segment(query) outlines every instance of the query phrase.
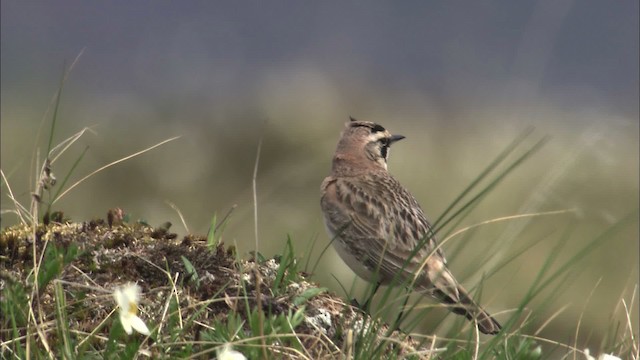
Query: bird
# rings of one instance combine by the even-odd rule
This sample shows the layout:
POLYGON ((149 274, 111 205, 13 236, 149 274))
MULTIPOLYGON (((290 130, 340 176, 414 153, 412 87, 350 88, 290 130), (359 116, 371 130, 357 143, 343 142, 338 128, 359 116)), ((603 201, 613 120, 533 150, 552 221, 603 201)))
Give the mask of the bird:
POLYGON ((501 324, 473 300, 469 294, 457 281, 448 268, 443 250, 439 247, 432 228, 416 198, 389 173, 387 165, 391 146, 406 137, 399 135, 393 135, 381 125, 367 121, 360 121, 351 117, 342 133, 332 160, 331 174, 321 183, 321 206, 327 231, 337 252, 342 259, 360 278, 376 284, 375 291, 381 285, 410 285, 413 290, 439 301, 455 314, 463 315, 476 324, 479 331, 485 334, 497 334, 501 329, 501 324))

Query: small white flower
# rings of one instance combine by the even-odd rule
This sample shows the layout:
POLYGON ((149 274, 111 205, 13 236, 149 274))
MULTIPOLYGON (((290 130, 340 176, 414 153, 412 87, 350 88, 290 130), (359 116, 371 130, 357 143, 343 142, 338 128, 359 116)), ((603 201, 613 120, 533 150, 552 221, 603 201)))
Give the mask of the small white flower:
POLYGON ((542 354, 542 350, 541 346, 537 346, 532 352, 532 355, 536 357, 540 357, 542 354))
MULTIPOLYGON (((598 356, 597 360, 622 360, 622 359, 616 356, 607 354, 600 354, 602 355, 598 356)), ((589 349, 585 349, 584 352, 584 354, 587 360, 595 360, 597 359, 590 355, 590 353, 589 349)))
POLYGON ((225 344, 221 351, 219 350, 217 355, 217 359, 220 360, 247 360, 247 358, 241 353, 235 350, 233 350, 230 344, 225 344))
POLYGON ((141 289, 137 284, 132 283, 128 283, 123 286, 116 288, 113 294, 116 302, 119 308, 119 315, 120 321, 126 333, 130 335, 133 330, 145 335, 149 335, 150 332, 145 323, 137 315, 141 289))
POLYGON ((613 355, 605 354, 601 354, 598 358, 598 360, 620 360, 622 359, 618 357, 613 355))
POLYGON ((583 352, 585 356, 586 360, 597 360, 594 357, 590 355, 590 351, 587 347, 583 352))

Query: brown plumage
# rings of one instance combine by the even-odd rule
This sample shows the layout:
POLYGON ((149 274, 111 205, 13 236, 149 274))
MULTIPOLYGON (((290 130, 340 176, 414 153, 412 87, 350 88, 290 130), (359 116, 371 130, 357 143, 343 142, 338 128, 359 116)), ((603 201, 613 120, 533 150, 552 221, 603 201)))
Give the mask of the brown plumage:
POLYGON ((447 305, 452 312, 463 315, 477 323, 480 331, 486 334, 496 334, 501 328, 500 324, 472 300, 464 288, 460 286, 447 268, 443 251, 437 247, 435 237, 430 233, 431 227, 417 201, 387 170, 387 160, 391 144, 405 137, 398 135, 392 135, 381 126, 374 123, 351 119, 343 132, 334 155, 331 174, 323 181, 321 203, 327 229, 340 256, 361 278, 383 284, 390 284, 395 280, 395 284, 413 285, 415 290, 435 298, 447 305))

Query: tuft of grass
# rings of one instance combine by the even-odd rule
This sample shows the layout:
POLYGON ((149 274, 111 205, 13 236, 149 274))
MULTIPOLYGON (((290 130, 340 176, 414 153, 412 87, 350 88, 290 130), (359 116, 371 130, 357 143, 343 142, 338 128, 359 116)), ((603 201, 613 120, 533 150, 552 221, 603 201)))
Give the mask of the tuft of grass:
POLYGON ((273 293, 277 295, 285 291, 286 287, 290 284, 301 280, 300 276, 300 272, 298 268, 299 262, 294 253, 292 242, 290 237, 288 235, 285 247, 281 255, 277 256, 275 260, 279 263, 275 277, 274 285, 272 289, 273 293))
POLYGON ((219 222, 217 219, 217 215, 215 212, 212 218, 209 229, 207 233, 207 242, 210 248, 211 249, 215 249, 222 241, 222 235, 227 225, 231 215, 237 206, 232 206, 219 222))

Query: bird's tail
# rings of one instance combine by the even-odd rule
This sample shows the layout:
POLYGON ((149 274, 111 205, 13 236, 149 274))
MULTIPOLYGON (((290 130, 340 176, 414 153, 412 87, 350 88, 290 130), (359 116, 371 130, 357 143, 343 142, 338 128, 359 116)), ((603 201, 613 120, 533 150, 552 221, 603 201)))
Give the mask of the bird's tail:
POLYGON ((449 310, 456 314, 463 315, 472 322, 476 322, 479 330, 485 334, 496 334, 501 330, 501 325, 488 313, 470 297, 466 290, 461 286, 457 282, 450 272, 445 268, 440 267, 440 273, 428 273, 429 276, 423 278, 423 281, 419 282, 417 287, 425 293, 434 297, 448 306, 449 310))
POLYGON ((479 331, 485 334, 496 334, 501 330, 501 325, 487 312, 470 297, 464 288, 458 285, 458 299, 454 299, 443 292, 437 291, 438 298, 448 305, 450 310, 454 313, 464 316, 471 321, 477 323, 479 331))

